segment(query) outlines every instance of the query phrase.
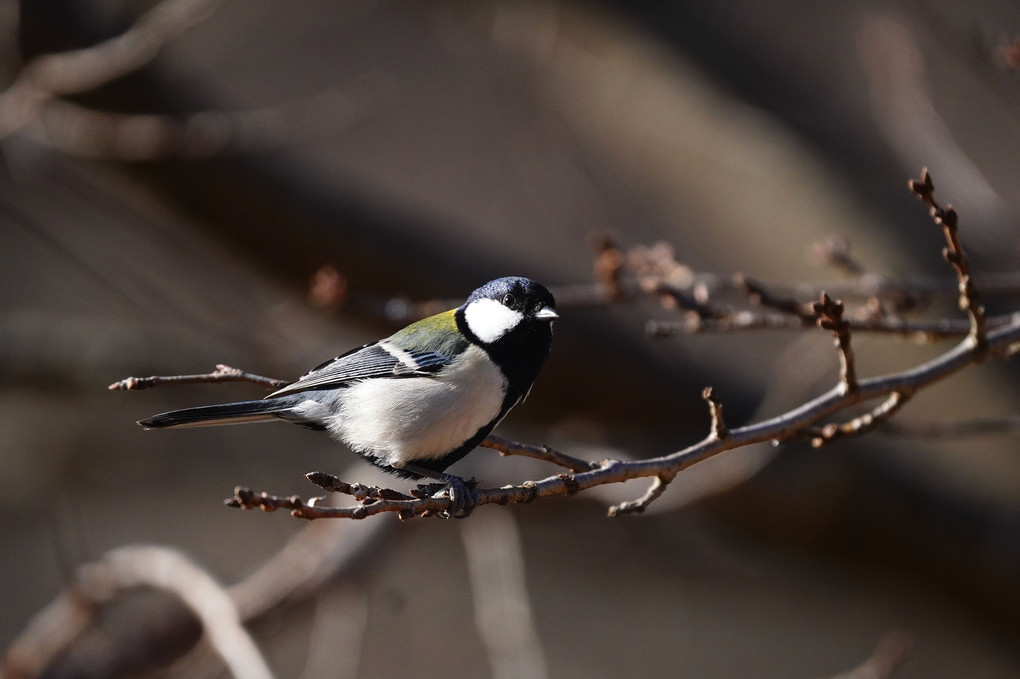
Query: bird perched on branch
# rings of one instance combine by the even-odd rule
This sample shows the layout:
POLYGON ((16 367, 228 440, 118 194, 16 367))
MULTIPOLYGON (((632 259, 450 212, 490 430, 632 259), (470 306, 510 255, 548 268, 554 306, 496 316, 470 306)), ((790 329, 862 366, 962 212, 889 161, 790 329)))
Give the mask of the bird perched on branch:
POLYGON ((323 363, 292 383, 259 400, 196 407, 159 414, 138 423, 146 429, 173 428, 283 420, 318 430, 326 430, 377 467, 410 479, 430 478, 448 484, 456 514, 470 508, 468 483, 444 471, 476 447, 514 406, 526 398, 551 349, 552 321, 558 317, 553 296, 546 288, 529 278, 507 277, 494 280, 474 291, 460 307, 415 322, 387 338, 363 346, 323 363))

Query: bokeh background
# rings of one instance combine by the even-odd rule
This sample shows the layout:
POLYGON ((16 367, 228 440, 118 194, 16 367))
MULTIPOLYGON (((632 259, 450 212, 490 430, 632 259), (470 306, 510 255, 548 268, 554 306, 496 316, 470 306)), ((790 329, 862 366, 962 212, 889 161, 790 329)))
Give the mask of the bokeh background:
MULTIPOLYGON (((285 425, 144 433, 133 421, 162 410, 262 394, 250 385, 169 387, 136 393, 106 391, 106 385, 129 375, 199 373, 221 362, 284 379, 397 327, 401 300, 458 299, 489 278, 519 273, 558 287, 592 281, 592 235, 611 233, 623 247, 669 243, 679 261, 703 272, 742 273, 777 284, 839 280, 840 272, 810 260, 811 243, 844 236, 869 272, 952 280, 939 254, 943 239, 905 183, 930 166, 939 198, 956 206, 977 271, 1015 273, 1020 255, 1020 49, 1020 5, 1007 0, 866 2, 353 2, 36 0, 0 3, 0 69, 6 86, 25 81, 39 56, 101 44, 158 17, 186 17, 187 27, 158 42, 145 65, 92 88, 83 59, 62 96, 26 114, 0 98, 0 647, 6 650, 85 565, 124 545, 156 544, 179 550, 231 590, 262 653, 279 676, 822 677, 849 671, 870 656, 881 638, 912 641, 898 677, 1016 677, 1020 672, 1020 444, 1011 436, 908 438, 874 435, 814 451, 807 445, 734 451, 686 472, 646 515, 606 519, 607 503, 641 495, 642 483, 528 506, 481 509, 467 521, 305 522, 222 507, 235 485, 312 496, 303 473, 320 468, 353 481, 384 482, 324 436, 285 425), (344 299, 308 295, 331 270, 339 273, 344 299)), ((649 302, 614 306, 563 306, 552 356, 530 399, 499 428, 502 435, 590 458, 659 456, 700 439, 709 425, 700 390, 715 385, 731 427, 778 413, 831 386, 837 363, 829 338, 819 332, 647 338, 645 321, 670 315, 649 302)), ((180 659, 198 633, 171 601, 139 593, 110 605, 46 676, 221 676, 225 672, 206 649, 180 659)), ((977 366, 916 398, 897 419, 926 423, 1015 416, 1019 402, 1016 362, 977 366)), ((855 346, 865 375, 910 367, 948 348, 859 336, 855 346)), ((547 476, 549 467, 480 450, 453 470, 495 485, 547 476)), ((988 302, 993 313, 1017 308, 1015 289, 988 302)), ((956 315, 951 299, 924 312, 956 315)))

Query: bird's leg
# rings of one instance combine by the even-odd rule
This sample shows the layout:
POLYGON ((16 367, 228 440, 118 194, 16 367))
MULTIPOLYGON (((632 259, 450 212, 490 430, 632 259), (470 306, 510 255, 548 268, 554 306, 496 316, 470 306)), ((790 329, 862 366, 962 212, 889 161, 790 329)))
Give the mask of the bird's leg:
POLYGON ((450 508, 446 513, 446 518, 465 518, 471 514, 477 504, 477 494, 475 490, 477 483, 474 479, 466 480, 460 477, 442 472, 438 472, 421 467, 409 462, 400 468, 424 477, 438 481, 446 485, 450 498, 451 504, 450 508))
POLYGON ((478 495, 476 491, 477 483, 474 479, 466 480, 454 475, 444 475, 444 480, 448 484, 451 501, 451 507, 447 516, 454 518, 466 518, 471 514, 477 505, 478 495))

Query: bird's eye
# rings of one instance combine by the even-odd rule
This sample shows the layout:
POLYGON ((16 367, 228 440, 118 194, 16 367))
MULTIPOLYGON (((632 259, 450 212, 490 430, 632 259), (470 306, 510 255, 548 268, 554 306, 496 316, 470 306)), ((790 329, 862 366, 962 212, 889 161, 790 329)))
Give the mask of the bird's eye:
POLYGON ((516 298, 511 294, 509 293, 503 296, 502 302, 505 307, 512 308, 516 303, 516 298))

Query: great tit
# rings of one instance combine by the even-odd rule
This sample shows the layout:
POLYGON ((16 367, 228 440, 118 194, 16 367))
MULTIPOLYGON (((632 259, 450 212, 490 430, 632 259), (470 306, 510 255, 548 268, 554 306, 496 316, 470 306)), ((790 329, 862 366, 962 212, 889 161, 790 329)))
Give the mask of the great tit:
POLYGON ((419 320, 386 338, 355 349, 323 363, 294 382, 259 400, 204 406, 162 413, 137 423, 148 429, 248 423, 279 419, 329 433, 376 466, 406 478, 439 480, 462 492, 464 481, 444 471, 476 447, 512 409, 526 398, 549 353, 552 339, 552 321, 558 318, 552 294, 539 283, 524 277, 504 277, 492 281, 474 291, 460 307, 419 320))

